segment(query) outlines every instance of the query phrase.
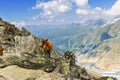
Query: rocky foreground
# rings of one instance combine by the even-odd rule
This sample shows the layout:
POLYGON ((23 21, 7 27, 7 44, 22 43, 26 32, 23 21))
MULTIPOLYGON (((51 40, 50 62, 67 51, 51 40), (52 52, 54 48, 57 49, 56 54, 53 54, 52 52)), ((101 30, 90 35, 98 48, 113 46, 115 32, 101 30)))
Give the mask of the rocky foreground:
POLYGON ((64 55, 60 55, 57 51, 53 50, 50 52, 51 56, 49 57, 44 54, 46 54, 42 48, 41 47, 42 43, 41 39, 38 38, 32 34, 24 28, 19 29, 13 25, 9 24, 10 23, 3 21, 0 17, 0 80, 117 80, 117 79, 110 77, 103 77, 100 75, 99 75, 96 73, 76 65, 75 62, 75 57, 73 53, 68 51, 64 55))

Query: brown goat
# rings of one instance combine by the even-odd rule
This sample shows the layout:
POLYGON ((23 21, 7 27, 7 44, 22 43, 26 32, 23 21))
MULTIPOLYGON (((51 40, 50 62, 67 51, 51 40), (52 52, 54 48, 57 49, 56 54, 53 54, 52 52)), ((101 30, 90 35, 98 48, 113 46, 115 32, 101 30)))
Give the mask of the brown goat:
POLYGON ((52 42, 50 40, 43 38, 42 39, 42 47, 45 53, 50 57, 50 51, 52 50, 53 46, 52 42))
POLYGON ((0 49, 0 56, 4 55, 3 54, 3 50, 4 50, 1 46, 0 49))

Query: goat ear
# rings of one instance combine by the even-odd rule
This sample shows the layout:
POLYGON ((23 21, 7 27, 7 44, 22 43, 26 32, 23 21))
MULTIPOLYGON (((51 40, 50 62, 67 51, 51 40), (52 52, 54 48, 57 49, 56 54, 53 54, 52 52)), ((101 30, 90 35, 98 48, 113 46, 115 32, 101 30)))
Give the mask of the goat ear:
POLYGON ((48 39, 45 40, 48 41, 48 39))

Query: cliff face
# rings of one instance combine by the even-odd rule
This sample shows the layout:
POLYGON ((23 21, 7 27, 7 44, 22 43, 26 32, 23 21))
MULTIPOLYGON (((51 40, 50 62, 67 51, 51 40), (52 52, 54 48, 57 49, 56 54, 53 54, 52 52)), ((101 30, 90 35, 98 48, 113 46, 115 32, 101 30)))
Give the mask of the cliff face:
POLYGON ((57 51, 53 50, 50 52, 51 56, 49 57, 44 54, 46 54, 41 47, 42 44, 41 39, 39 39, 28 31, 26 29, 22 28, 20 29, 12 25, 7 22, 4 22, 0 17, 0 80, 75 80, 73 79, 80 80, 99 80, 98 78, 102 76, 96 76, 89 74, 86 70, 86 69, 80 67, 75 64, 75 57, 73 53, 71 52, 67 52, 63 55, 61 56, 57 51))
MULTIPOLYGON (((16 27, 15 26, 3 21, 1 18, 0 22, 1 20, 0 24, 1 22, 0 26, 1 24, 0 29, 1 27, 0 36, 0 45, 3 50, 3 51, 0 52, 4 55, 1 55, 1 60, 4 64, 1 65, 1 67, 7 66, 10 65, 18 65, 22 67, 28 68, 32 68, 34 69, 38 68, 42 68, 48 60, 48 57, 45 56, 45 53, 41 47, 42 43, 41 40, 36 37, 25 29, 24 28, 20 29, 16 27)), ((51 60, 51 64, 54 60, 52 62, 52 58, 51 60)), ((54 53, 56 53, 55 51, 54 53)), ((51 65, 52 67, 52 64, 51 65)))
POLYGON ((6 22, 3 22, 1 19, 0 26, 0 47, 1 45, 4 49, 4 54, 3 56, 12 54, 15 55, 22 54, 20 53, 27 52, 31 52, 31 53, 35 50, 39 50, 34 48, 37 48, 38 46, 38 49, 41 44, 39 43, 41 43, 39 39, 38 39, 33 35, 25 29, 24 28, 20 29, 15 27, 15 26, 10 24, 6 22))

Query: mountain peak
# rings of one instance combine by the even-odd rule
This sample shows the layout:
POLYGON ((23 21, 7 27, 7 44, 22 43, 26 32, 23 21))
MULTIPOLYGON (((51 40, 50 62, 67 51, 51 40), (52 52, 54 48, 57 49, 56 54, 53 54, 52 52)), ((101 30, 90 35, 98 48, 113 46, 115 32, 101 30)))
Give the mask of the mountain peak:
POLYGON ((0 19, 0 26, 4 25, 4 23, 1 17, 0 19))
POLYGON ((118 21, 120 21, 120 18, 116 18, 111 20, 110 20, 106 22, 107 23, 102 26, 103 27, 107 26, 105 25, 110 25, 116 23, 118 21))

